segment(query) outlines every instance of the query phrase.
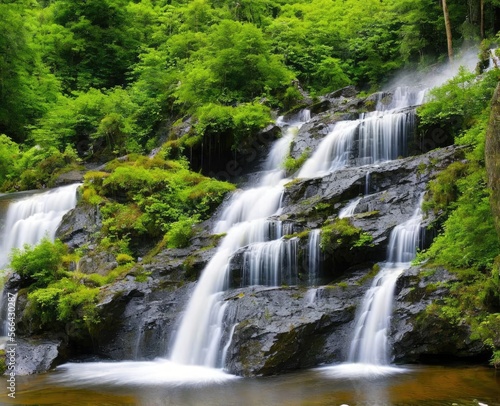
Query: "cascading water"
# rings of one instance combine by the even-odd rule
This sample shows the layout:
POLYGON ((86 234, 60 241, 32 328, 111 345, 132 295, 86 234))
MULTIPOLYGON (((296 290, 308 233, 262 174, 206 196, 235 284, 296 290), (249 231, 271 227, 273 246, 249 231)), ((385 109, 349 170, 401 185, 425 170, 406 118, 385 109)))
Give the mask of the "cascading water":
POLYGON ((354 214, 359 202, 363 199, 359 198, 352 201, 340 211, 338 216, 340 219, 345 218, 352 217, 354 214))
MULTIPOLYGON (((263 284, 273 286, 283 283, 293 283, 296 279, 297 268, 296 239, 283 239, 282 223, 267 218, 279 213, 284 184, 289 182, 280 166, 288 153, 295 132, 302 122, 295 126, 289 126, 285 134, 273 147, 268 156, 261 179, 257 186, 235 193, 229 201, 213 232, 226 234, 216 253, 204 270, 183 316, 169 357, 172 361, 180 364, 197 365, 220 368, 224 365, 223 352, 220 341, 223 333, 230 326, 224 326, 224 306, 221 301, 222 293, 227 287, 229 263, 233 254, 245 246, 243 281, 245 285, 263 284)), ((387 104, 388 98, 380 97, 377 101, 377 111, 364 115, 358 120, 338 122, 313 155, 308 159, 299 173, 299 177, 313 177, 337 170, 350 164, 370 163, 393 159, 403 154, 407 138, 412 130, 414 111, 412 107, 421 103, 424 92, 413 92, 408 89, 398 89, 387 104), (358 155, 353 158, 355 143, 358 155)), ((309 266, 314 274, 319 256, 310 248, 309 266)), ((313 233, 311 238, 315 238, 314 246, 319 248, 319 234, 313 233)))
POLYGON ((307 252, 308 256, 308 275, 309 285, 313 286, 317 283, 320 271, 321 255, 320 243, 321 231, 320 229, 314 229, 309 233, 308 240, 308 248, 307 252))
POLYGON ((397 279, 402 271, 410 267, 410 262, 415 256, 419 245, 422 217, 421 204, 420 200, 417 210, 409 220, 395 227, 391 233, 388 249, 388 259, 374 279, 372 285, 365 295, 362 304, 356 323, 348 361, 352 363, 359 363, 375 365, 388 365, 390 361, 390 355, 388 349, 388 333, 392 311, 392 303, 394 299, 394 290, 397 279))
POLYGON ((331 131, 320 144, 313 155, 304 165, 300 171, 298 177, 307 178, 314 177, 352 165, 356 166, 370 164, 392 160, 407 154, 407 141, 414 130, 415 122, 415 107, 422 103, 426 92, 405 87, 401 87, 396 89, 391 97, 384 97, 384 93, 378 96, 375 112, 361 114, 360 119, 349 121, 341 121, 335 124, 331 131))
MULTIPOLYGON (((234 193, 215 228, 214 233, 227 233, 214 256, 204 269, 186 309, 170 353, 170 360, 178 364, 197 365, 219 368, 223 366, 224 349, 221 345, 220 339, 224 328, 224 314, 225 306, 221 300, 222 293, 227 286, 227 273, 232 255, 239 249, 245 246, 250 246, 250 250, 257 259, 250 267, 250 282, 257 280, 271 284, 278 284, 278 278, 267 273, 263 275, 259 268, 271 265, 263 252, 267 252, 267 256, 278 255, 282 251, 291 263, 293 242, 281 239, 283 230, 281 222, 266 219, 279 211, 281 198, 286 180, 281 165, 287 155, 296 130, 303 122, 299 122, 292 126, 287 127, 285 135, 275 143, 269 154, 264 167, 265 171, 257 187, 234 193)), ((281 264, 277 258, 275 269, 281 264)))
MULTIPOLYGON (((8 257, 12 248, 21 248, 26 244, 35 245, 44 237, 53 239, 57 229, 64 215, 76 205, 77 199, 76 190, 81 184, 73 184, 44 192, 31 195, 20 200, 16 200, 9 204, 2 233, 0 239, 0 266, 5 266, 8 262, 8 257)), ((15 199, 15 194, 5 196, 15 199)))
POLYGON ((249 248, 244 254, 243 273, 243 285, 249 286, 254 285, 259 285, 278 286, 282 284, 292 285, 296 284, 298 271, 297 256, 298 238, 287 239, 281 238, 281 239, 253 244, 249 248))

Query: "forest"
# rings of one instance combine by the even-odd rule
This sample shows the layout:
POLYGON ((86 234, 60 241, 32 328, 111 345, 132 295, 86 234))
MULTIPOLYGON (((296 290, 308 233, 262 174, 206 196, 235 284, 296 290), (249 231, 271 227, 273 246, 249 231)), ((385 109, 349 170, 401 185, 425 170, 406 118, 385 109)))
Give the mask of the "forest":
MULTIPOLYGON (((238 179, 215 177, 224 162, 237 158, 276 117, 346 86, 354 85, 363 97, 382 89, 400 72, 425 72, 459 55, 463 49, 475 49, 481 61, 475 71, 463 70, 444 85, 431 91, 431 100, 418 109, 419 137, 439 128, 448 131, 453 143, 466 146, 466 159, 452 164, 429 184, 424 209, 439 214, 439 234, 429 249, 419 253, 414 263, 425 263, 426 267, 445 267, 458 275, 450 296, 426 311, 460 325, 464 318, 475 327, 473 333, 487 344, 492 352, 491 364, 500 365, 500 244, 491 205, 498 201, 491 191, 499 185, 489 182, 486 164, 486 134, 491 112, 490 102, 500 77, 498 69, 483 72, 491 53, 500 39, 500 0, 464 0, 453 2, 430 0, 117 0, 0 0, 0 191, 9 192, 53 187, 61 174, 85 170, 82 198, 87 204, 99 206, 102 218, 98 249, 115 253, 119 267, 110 275, 81 276, 85 284, 67 275, 66 268, 81 252, 70 252, 62 243, 45 241, 37 247, 14 251, 11 267, 22 276, 40 327, 55 319, 64 322, 79 320, 90 329, 94 328, 96 299, 100 288, 130 269, 147 246, 146 260, 163 248, 186 248, 194 232, 192 226, 208 219, 238 179)), ((289 161, 289 170, 296 170, 302 162, 289 161)))

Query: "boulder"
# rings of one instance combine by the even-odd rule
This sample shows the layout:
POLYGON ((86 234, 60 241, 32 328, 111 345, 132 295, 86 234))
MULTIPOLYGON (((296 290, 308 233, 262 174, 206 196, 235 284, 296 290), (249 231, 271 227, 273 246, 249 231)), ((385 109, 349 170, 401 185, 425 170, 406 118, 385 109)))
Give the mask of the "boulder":
POLYGON ((228 303, 226 322, 226 330, 233 330, 226 357, 226 370, 233 374, 247 376, 272 375, 303 368, 308 368, 322 364, 344 361, 349 349, 356 309, 367 285, 367 280, 362 278, 363 273, 359 273, 342 284, 314 288, 282 287, 270 288, 255 286, 226 292, 225 299, 228 303))
POLYGON ((442 317, 429 306, 433 303, 440 301, 449 294, 451 284, 457 277, 442 268, 431 270, 419 267, 413 267, 403 272, 397 282, 395 293, 396 297, 391 326, 390 340, 393 350, 393 361, 397 363, 437 362, 449 359, 486 359, 488 351, 480 338, 471 338, 471 327, 464 323, 455 323, 442 317))
POLYGON ((66 346, 61 339, 39 338, 16 338, 16 365, 15 370, 17 375, 28 375, 45 372, 67 360, 67 350, 66 346))

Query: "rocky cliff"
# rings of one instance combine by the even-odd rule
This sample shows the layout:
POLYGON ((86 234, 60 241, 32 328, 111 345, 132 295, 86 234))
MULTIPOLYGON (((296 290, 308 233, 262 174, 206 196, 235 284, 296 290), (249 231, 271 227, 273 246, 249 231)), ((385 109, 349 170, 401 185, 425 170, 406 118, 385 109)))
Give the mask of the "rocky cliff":
MULTIPOLYGON (((245 286, 241 276, 246 246, 235 254, 231 263, 231 288, 223 295, 228 304, 225 331, 226 337, 232 332, 232 339, 227 348, 226 367, 229 372, 244 376, 267 375, 345 360, 351 337, 356 310, 377 269, 376 263, 385 259, 389 235, 393 228, 411 217, 428 181, 454 161, 463 159, 463 148, 450 146, 419 155, 361 167, 349 167, 324 176, 310 179, 294 179, 285 186, 282 212, 274 219, 286 224, 290 234, 285 237, 297 239, 298 273, 292 285, 268 288, 260 286, 245 286), (308 286, 308 269, 305 260, 308 232, 338 222, 339 212, 355 199, 359 200, 353 215, 344 220, 357 237, 366 236, 362 245, 340 234, 321 245, 321 270, 314 287, 308 286)), ((213 225, 209 220, 201 226, 189 249, 166 249, 139 263, 117 282, 102 288, 98 309, 101 322, 87 339, 92 342, 85 346, 75 345, 76 337, 67 332, 33 341, 29 345, 51 354, 51 361, 25 366, 26 373, 39 372, 67 359, 82 354, 118 360, 131 359, 149 359, 166 356, 183 310, 193 290, 200 273, 215 251, 218 237, 209 235, 213 225), (50 349, 45 344, 52 339, 50 349), (136 278, 137 273, 148 276, 136 278)), ((424 334, 421 330, 422 324, 431 325, 433 320, 422 321, 426 305, 446 294, 446 290, 432 288, 441 277, 451 278, 445 271, 430 278, 421 277, 419 268, 413 268, 403 276, 398 284, 398 294, 391 339, 394 345, 394 359, 399 362, 418 362, 431 355, 447 354, 457 357, 468 357, 484 350, 476 343, 468 341, 466 326, 449 340, 449 326, 441 325, 424 334)), ((319 115, 301 128, 292 147, 291 156, 298 157, 308 149, 315 149, 331 124, 373 105, 373 100, 356 99, 351 90, 329 96, 311 109, 319 115)), ((81 267, 104 272, 115 267, 114 258, 96 257, 88 247, 100 225, 99 214, 94 207, 82 203, 64 219, 58 235, 73 248, 87 244, 87 254, 81 261, 81 267)), ((424 220, 424 226, 431 230, 436 218, 430 212, 424 220)))

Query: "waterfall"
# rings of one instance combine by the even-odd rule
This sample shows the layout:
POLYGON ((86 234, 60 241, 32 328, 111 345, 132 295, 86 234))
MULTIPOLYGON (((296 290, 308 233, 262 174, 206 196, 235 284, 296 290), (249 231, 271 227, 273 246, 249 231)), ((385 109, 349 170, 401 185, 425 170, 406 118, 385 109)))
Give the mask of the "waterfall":
MULTIPOLYGON (((81 184, 73 184, 54 189, 41 193, 34 194, 17 200, 18 193, 10 194, 3 196, 14 200, 9 205, 5 216, 5 220, 2 232, 0 236, 0 266, 4 266, 9 262, 8 259, 12 248, 22 248, 25 244, 34 245, 38 243, 44 236, 54 240, 56 231, 64 215, 76 205, 77 199, 76 190, 81 184)), ((26 193, 20 193, 19 196, 26 196, 26 193)))
POLYGON ((376 111, 361 114, 360 118, 356 120, 337 122, 329 133, 322 141, 312 156, 304 165, 300 171, 298 177, 303 178, 315 177, 353 165, 361 165, 372 164, 396 159, 408 154, 408 140, 413 132, 415 125, 415 107, 422 103, 426 92, 422 90, 416 90, 406 87, 398 87, 391 96, 380 94, 376 102, 376 111))
MULTIPOLYGON (((305 120, 310 118, 310 112, 304 111, 297 115, 297 121, 288 125, 281 117, 277 123, 283 128, 284 136, 272 146, 256 185, 233 193, 214 228, 214 233, 226 233, 218 249, 203 271, 180 322, 170 354, 170 360, 178 364, 197 365, 219 368, 223 367, 225 348, 221 340, 231 328, 224 316, 225 307, 221 295, 228 286, 228 272, 231 258, 241 248, 246 247, 243 256, 243 285, 261 284, 271 286, 295 283, 297 279, 297 238, 284 239, 282 222, 268 219, 274 215, 279 215, 284 186, 290 179, 286 179, 281 166, 288 153, 295 134, 305 120)), ((401 87, 390 97, 380 96, 377 100, 377 111, 363 115, 357 120, 337 122, 299 172, 299 177, 313 177, 337 170, 349 165, 371 163, 393 159, 405 154, 407 139, 412 130, 415 105, 421 103, 424 92, 416 92, 401 87)), ((314 230, 310 236, 307 262, 311 285, 316 277, 319 266, 319 230, 314 230)))
POLYGON ((319 276, 321 256, 320 243, 321 229, 314 229, 309 233, 308 240, 308 268, 307 266, 309 285, 312 286, 316 284, 319 276))
POLYGON ((298 238, 286 239, 281 239, 253 244, 249 248, 244 254, 243 271, 243 284, 247 286, 256 285, 278 286, 282 284, 292 285, 296 283, 298 275, 297 252, 298 238))
POLYGON ((356 208, 361 200, 361 198, 359 198, 352 201, 340 211, 338 216, 341 220, 341 218, 345 218, 352 217, 354 214, 356 208))
POLYGON ((381 270, 374 279, 370 288, 365 294, 355 326, 354 333, 354 338, 351 344, 348 361, 352 363, 359 363, 377 365, 387 365, 391 362, 388 346, 388 334, 392 312, 392 305, 394 298, 394 291, 397 279, 402 272, 410 266, 410 261, 415 257, 419 242, 422 217, 421 204, 421 199, 418 206, 412 217, 407 221, 395 227, 391 233, 388 249, 388 261, 382 265, 381 270))
POLYGON ((224 323, 225 304, 221 301, 222 292, 227 288, 227 273, 232 255, 239 249, 245 246, 250 246, 246 261, 250 270, 248 276, 250 283, 257 279, 261 283, 275 285, 282 282, 282 276, 276 275, 284 261, 289 264, 290 274, 284 278, 292 281, 295 256, 296 242, 281 239, 283 229, 281 223, 266 219, 279 212, 284 185, 288 180, 284 178, 285 174, 281 166, 289 151, 291 143, 298 127, 304 123, 298 122, 285 128, 285 135, 273 145, 264 165, 264 171, 257 186, 233 193, 214 229, 214 233, 226 233, 216 253, 204 269, 188 304, 180 323, 170 355, 170 360, 178 364, 199 365, 216 368, 223 368, 223 359, 228 348, 221 348, 221 338, 224 330, 228 328, 224 323))

